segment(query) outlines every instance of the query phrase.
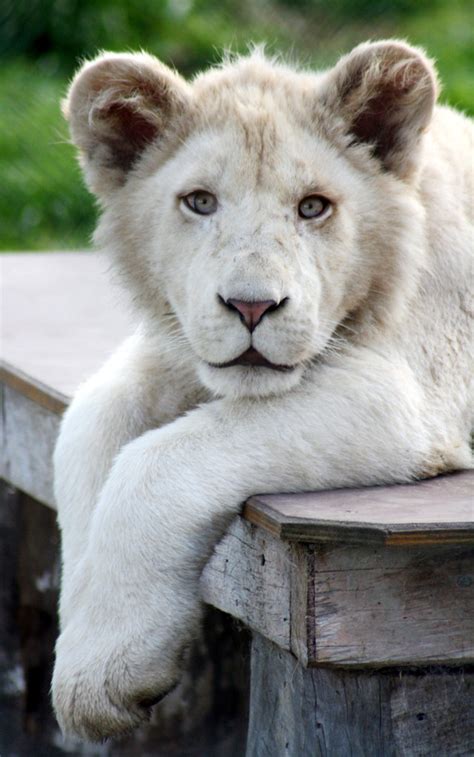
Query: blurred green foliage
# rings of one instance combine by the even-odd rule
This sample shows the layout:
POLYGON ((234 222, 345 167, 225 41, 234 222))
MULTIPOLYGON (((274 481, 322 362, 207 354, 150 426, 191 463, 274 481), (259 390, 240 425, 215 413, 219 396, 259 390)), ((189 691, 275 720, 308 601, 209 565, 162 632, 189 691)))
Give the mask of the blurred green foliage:
POLYGON ((3 62, 0 83, 0 210, 1 226, 0 245, 2 249, 28 249, 69 248, 87 245, 94 223, 93 201, 84 188, 59 108, 68 80, 82 58, 92 56, 99 50, 148 50, 188 75, 218 60, 222 49, 245 50, 249 42, 265 41, 271 52, 280 51, 308 65, 323 66, 334 63, 338 56, 362 40, 399 36, 424 47, 436 59, 444 87, 443 100, 474 114, 474 60, 472 0, 318 0, 3 0, 0 9, 0 54, 3 62))

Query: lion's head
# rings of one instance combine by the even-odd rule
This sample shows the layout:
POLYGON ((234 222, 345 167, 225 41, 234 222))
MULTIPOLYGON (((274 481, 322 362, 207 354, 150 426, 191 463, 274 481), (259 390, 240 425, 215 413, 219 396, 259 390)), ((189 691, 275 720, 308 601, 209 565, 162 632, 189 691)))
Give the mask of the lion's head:
POLYGON ((437 87, 432 66, 420 51, 392 41, 359 46, 329 71, 319 74, 300 72, 268 60, 259 51, 202 74, 190 84, 148 54, 105 54, 84 66, 73 81, 65 107, 89 185, 99 198, 103 211, 96 238, 100 245, 110 249, 140 308, 157 327, 172 323, 184 348, 192 351, 201 380, 216 394, 262 396, 288 390, 300 381, 308 365, 334 342, 334 333, 364 333, 398 319, 413 290, 423 251, 423 214, 416 193, 416 172, 422 160, 422 136, 430 122, 437 87))

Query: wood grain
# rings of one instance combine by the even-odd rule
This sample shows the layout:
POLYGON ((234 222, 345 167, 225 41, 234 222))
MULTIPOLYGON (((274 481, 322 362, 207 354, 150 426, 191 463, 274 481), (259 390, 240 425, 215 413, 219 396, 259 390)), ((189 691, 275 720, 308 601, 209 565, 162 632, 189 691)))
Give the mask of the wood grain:
POLYGON ((259 635, 254 635, 252 646, 250 719, 247 746, 247 757, 386 757, 466 757, 474 752, 474 673, 470 670, 443 668, 418 670, 352 671, 332 670, 321 668, 305 670, 291 654, 280 649, 259 635))
POLYGON ((204 599, 236 617, 284 649, 292 651, 304 666, 326 665, 338 667, 377 667, 390 665, 465 664, 474 661, 474 550, 463 545, 391 549, 361 545, 323 545, 289 544, 269 536, 241 519, 237 519, 216 550, 203 575, 202 590, 204 599))
POLYGON ((69 403, 69 397, 44 384, 3 360, 0 364, 0 383, 9 387, 31 400, 36 404, 56 414, 61 415, 64 411, 69 403))
POLYGON ((278 542, 271 536, 238 518, 231 525, 227 533, 217 546, 201 577, 201 591, 204 601, 232 615, 286 649, 290 649, 290 593, 291 547, 278 542))
POLYGON ((0 402, 1 406, 0 427, 0 475, 4 480, 48 506, 54 507, 52 461, 53 451, 59 428, 60 416, 16 390, 7 385, 0 384, 0 402))
MULTIPOLYGON (((326 549, 314 548, 307 553, 306 610, 307 621, 300 632, 306 635, 307 665, 328 664, 341 666, 364 665, 391 665, 464 664, 474 662, 474 553, 471 547, 455 546, 388 549, 383 548, 339 546, 326 549)), ((293 639, 298 636, 293 623, 293 639)), ((301 580, 301 574, 294 579, 301 580)))

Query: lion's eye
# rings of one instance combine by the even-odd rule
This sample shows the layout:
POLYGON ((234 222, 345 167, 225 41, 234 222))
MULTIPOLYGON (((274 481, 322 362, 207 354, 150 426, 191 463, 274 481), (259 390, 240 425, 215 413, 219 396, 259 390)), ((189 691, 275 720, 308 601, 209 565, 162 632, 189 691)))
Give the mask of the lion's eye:
POLYGON ((330 203, 328 199, 320 195, 311 195, 306 197, 299 203, 298 208, 299 216, 305 219, 316 218, 323 216, 330 207, 330 203))
POLYGON ((209 192, 202 190, 198 190, 183 197, 183 200, 187 207, 197 214, 206 215, 214 213, 217 208, 217 198, 209 192))

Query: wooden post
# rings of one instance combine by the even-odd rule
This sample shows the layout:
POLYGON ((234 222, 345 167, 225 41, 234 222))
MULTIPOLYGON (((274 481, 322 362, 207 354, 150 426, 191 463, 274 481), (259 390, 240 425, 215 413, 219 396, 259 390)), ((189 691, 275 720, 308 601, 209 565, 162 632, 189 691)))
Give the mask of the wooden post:
POLYGON ((218 546, 201 579, 205 600, 239 618, 253 630, 250 717, 246 757, 449 757, 474 754, 474 566, 472 510, 473 473, 460 473, 412 485, 294 495, 260 496, 251 499, 218 546))
POLYGON ((474 673, 460 668, 420 668, 372 670, 347 670, 318 667, 307 670, 290 654, 258 634, 254 634, 252 647, 250 717, 246 757, 386 757, 453 757, 457 755, 471 755, 474 751, 474 673))

